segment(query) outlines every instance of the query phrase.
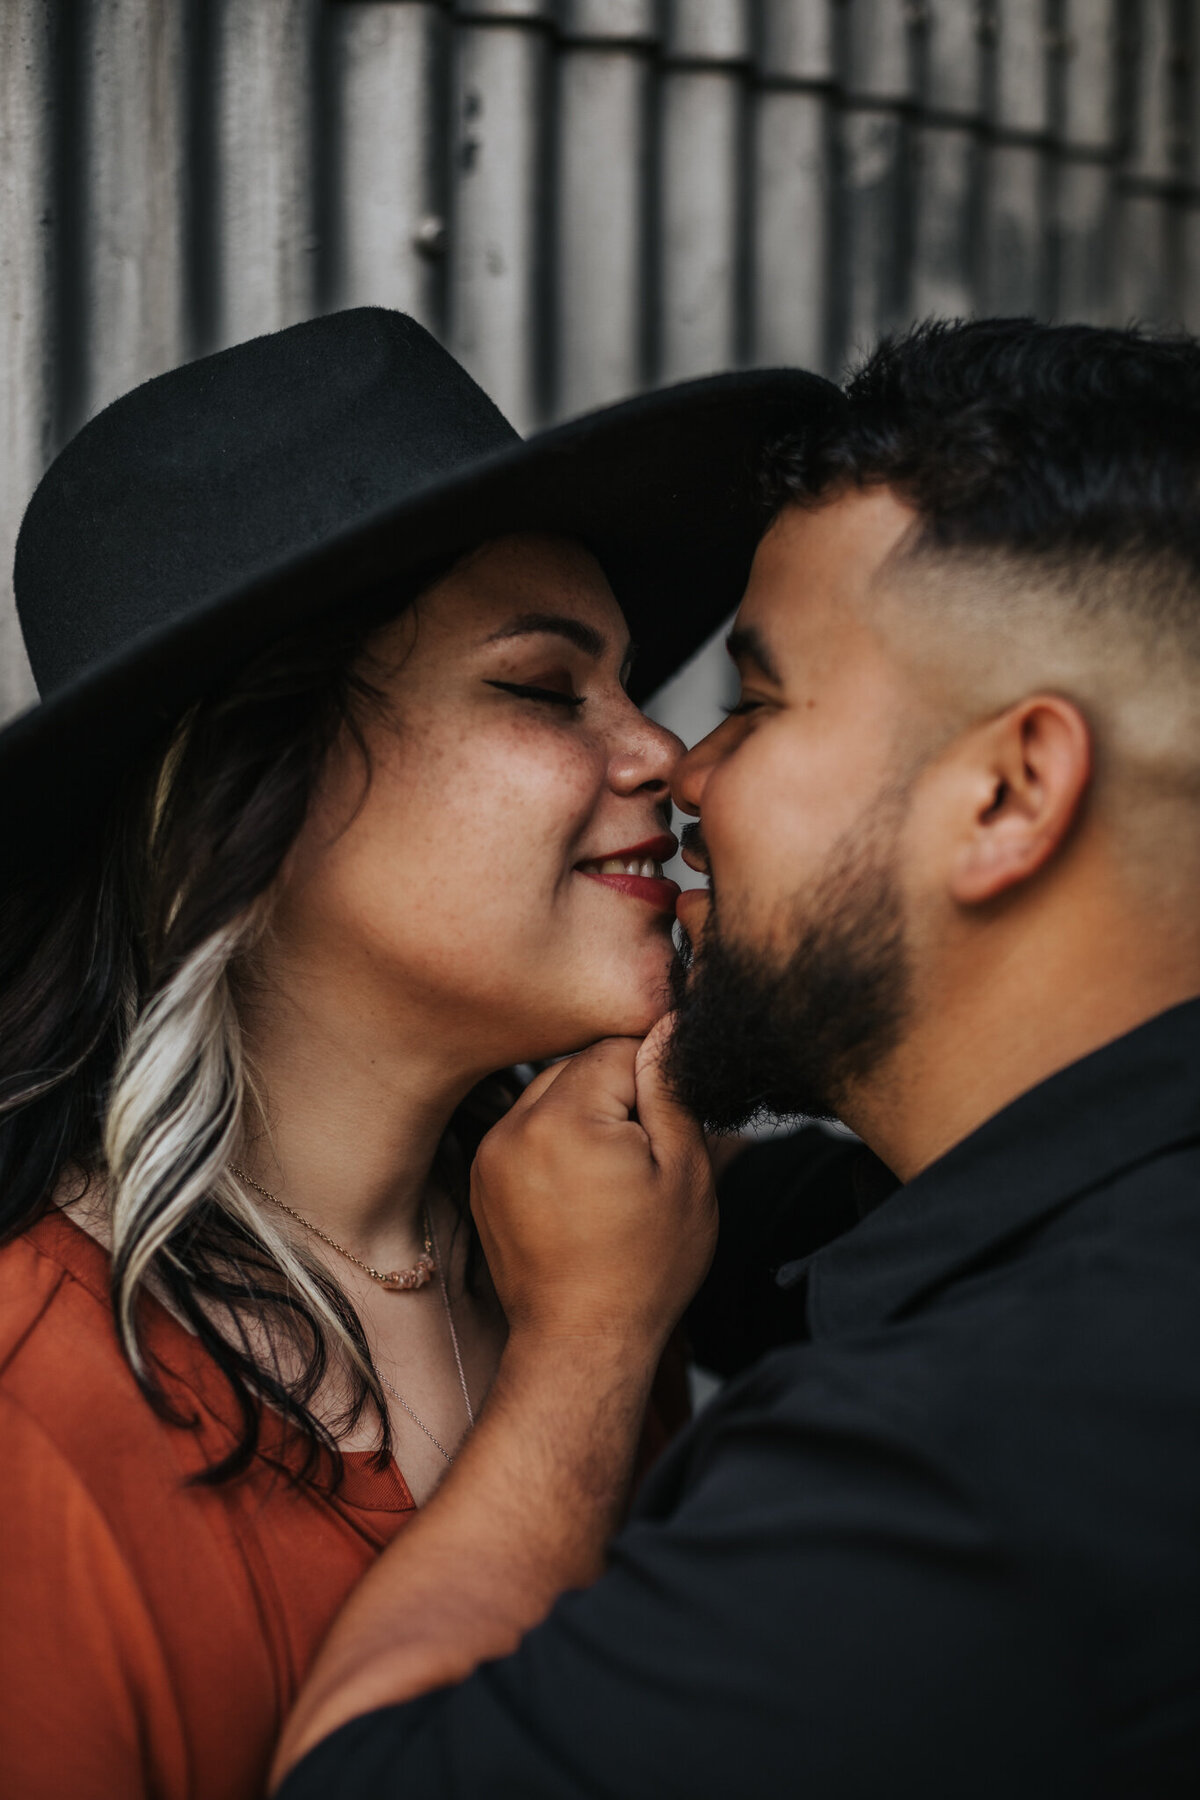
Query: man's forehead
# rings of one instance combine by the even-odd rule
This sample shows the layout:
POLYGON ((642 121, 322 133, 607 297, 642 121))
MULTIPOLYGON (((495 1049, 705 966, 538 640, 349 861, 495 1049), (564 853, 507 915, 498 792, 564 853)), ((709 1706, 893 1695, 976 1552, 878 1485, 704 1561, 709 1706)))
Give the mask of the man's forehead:
POLYGON ((730 652, 780 679, 789 660, 797 653, 809 658, 817 644, 862 627, 861 609, 880 570, 918 521, 916 511, 886 487, 845 490, 816 506, 789 505, 781 511, 759 545, 747 590, 730 635, 730 652))
POLYGON ((914 508, 885 485, 843 489, 815 505, 788 504, 772 523, 759 548, 759 556, 769 571, 802 587, 813 586, 864 589, 885 561, 911 531, 919 518, 914 508))
POLYGON ((865 597, 878 572, 913 529, 919 515, 888 487, 846 490, 816 506, 794 504, 784 507, 758 546, 742 612, 762 629, 770 615, 782 616, 796 609, 865 597))

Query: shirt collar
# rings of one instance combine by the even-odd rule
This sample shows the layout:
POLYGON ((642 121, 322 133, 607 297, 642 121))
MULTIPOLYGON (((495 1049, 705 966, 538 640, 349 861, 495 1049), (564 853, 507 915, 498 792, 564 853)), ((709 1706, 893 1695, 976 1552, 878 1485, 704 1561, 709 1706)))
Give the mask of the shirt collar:
POLYGON ((980 1258, 1089 1189, 1170 1146, 1200 1138, 1200 999, 1175 1007, 1047 1079, 1005 1107, 840 1238, 808 1258, 783 1266, 778 1278, 782 1286, 798 1285, 807 1275, 807 1311, 814 1339, 881 1325, 980 1258))

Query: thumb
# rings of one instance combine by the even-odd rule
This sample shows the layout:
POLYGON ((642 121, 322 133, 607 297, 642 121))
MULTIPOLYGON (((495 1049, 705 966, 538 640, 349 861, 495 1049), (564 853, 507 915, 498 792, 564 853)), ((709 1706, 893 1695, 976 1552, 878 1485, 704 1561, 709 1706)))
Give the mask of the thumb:
POLYGON ((660 1162, 667 1155, 704 1149, 703 1133, 699 1123, 674 1095, 664 1072, 665 1055, 675 1023, 674 1014, 668 1013, 658 1021, 639 1047, 635 1065, 636 1102, 638 1119, 649 1137, 655 1160, 660 1162))
POLYGON ((525 1087, 509 1108, 506 1117, 513 1118, 528 1110, 537 1103, 553 1084, 561 1077, 571 1061, 571 1057, 564 1057, 540 1071, 525 1087))
POLYGON ((635 1077, 635 1056, 639 1047, 635 1039, 609 1038, 597 1042, 572 1057, 547 1097, 543 1110, 557 1112, 561 1109, 607 1122, 627 1122, 636 1102, 635 1077))

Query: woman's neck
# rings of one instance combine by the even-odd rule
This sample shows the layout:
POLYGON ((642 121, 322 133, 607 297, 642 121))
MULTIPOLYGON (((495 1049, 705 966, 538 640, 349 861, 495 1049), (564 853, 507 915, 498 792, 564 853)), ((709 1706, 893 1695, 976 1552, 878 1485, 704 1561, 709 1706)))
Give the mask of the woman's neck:
POLYGON ((299 997, 290 982, 287 1000, 278 1000, 281 985, 271 984, 271 1004, 246 1008, 245 1035, 248 1064, 266 1111, 266 1128, 250 1128, 243 1156, 246 1171, 281 1200, 360 1257, 386 1268, 413 1262, 422 1242, 421 1213, 427 1200, 432 1165, 453 1112, 480 1074, 447 1065, 431 1032, 416 1028, 398 1033, 394 1020, 376 1022, 347 995, 320 1004, 311 992, 299 997))

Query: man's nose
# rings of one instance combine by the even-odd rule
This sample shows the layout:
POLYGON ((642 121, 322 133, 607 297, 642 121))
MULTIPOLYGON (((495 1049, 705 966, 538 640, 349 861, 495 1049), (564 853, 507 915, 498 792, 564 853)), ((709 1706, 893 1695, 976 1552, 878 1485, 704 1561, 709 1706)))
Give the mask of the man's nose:
POLYGON ((710 771, 717 759, 717 753, 714 743, 716 733, 712 732, 684 754, 676 766, 671 786, 671 793, 674 804, 680 811, 697 816, 701 813, 702 794, 710 771))

